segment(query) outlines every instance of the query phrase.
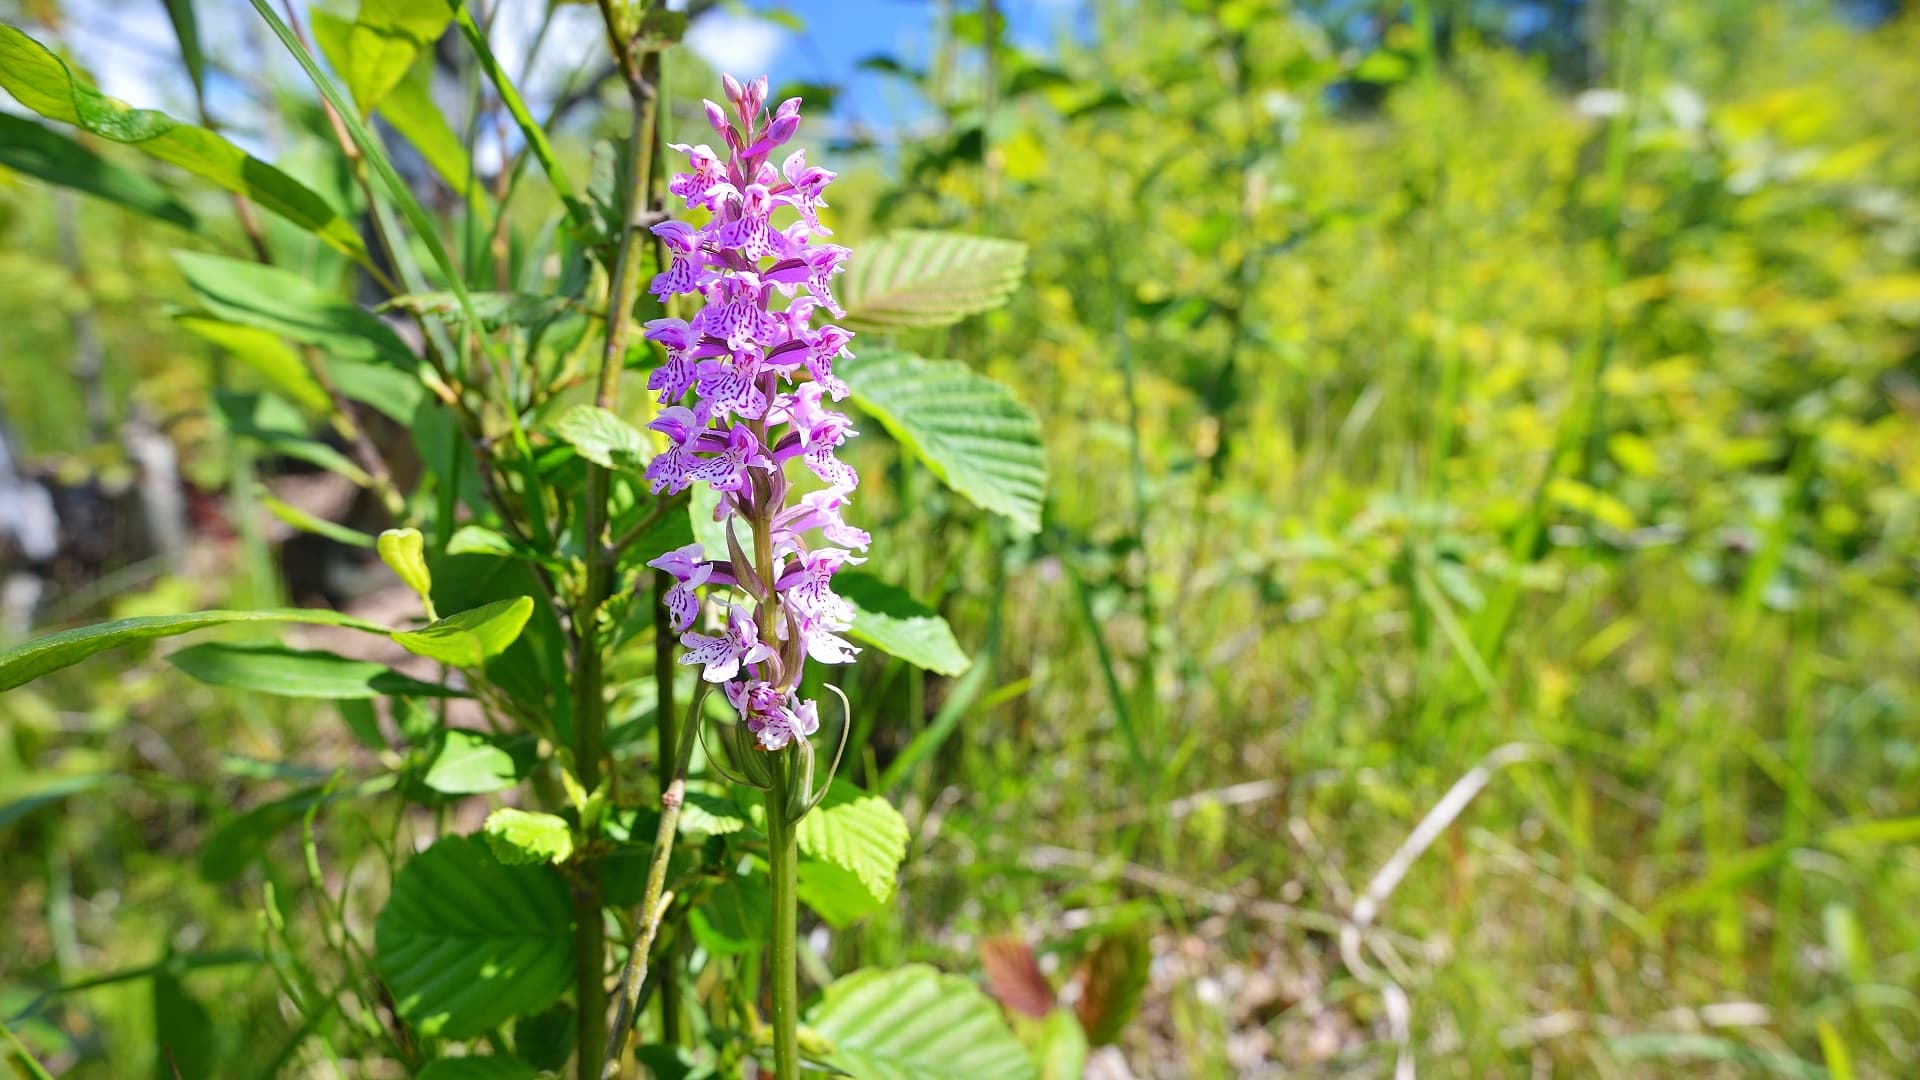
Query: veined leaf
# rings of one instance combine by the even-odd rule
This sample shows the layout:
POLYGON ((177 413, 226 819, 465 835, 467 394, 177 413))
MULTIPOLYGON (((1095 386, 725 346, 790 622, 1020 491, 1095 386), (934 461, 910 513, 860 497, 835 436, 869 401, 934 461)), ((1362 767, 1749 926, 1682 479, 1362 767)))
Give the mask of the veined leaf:
POLYGON ((21 117, 0 112, 0 165, 51 183, 62 185, 121 205, 189 230, 197 229, 197 219, 174 195, 155 181, 105 159, 73 139, 21 117))
POLYGON ((874 417, 949 486, 981 508, 1007 516, 1022 532, 1038 531, 1044 495, 1046 470, 1038 420, 1003 385, 951 360, 930 360, 900 351, 876 350, 838 365, 859 407, 874 417))
POLYGON ((434 44, 452 19, 452 9, 447 0, 362 0, 349 37, 349 60, 344 74, 351 93, 363 116, 368 115, 403 77, 419 55, 434 44))
POLYGON ((477 668, 512 645, 532 615, 534 604, 530 597, 523 596, 491 603, 439 620, 418 631, 395 631, 393 640, 415 654, 463 668, 477 668))
POLYGON ((898 869, 905 855, 909 837, 907 825, 897 810, 880 797, 869 794, 843 780, 836 780, 820 806, 800 820, 795 835, 802 854, 834 865, 853 874, 879 904, 892 898, 898 869))
POLYGON ((1025 243, 995 238, 934 231, 904 230, 889 234, 884 240, 857 250, 849 260, 840 289, 849 327, 877 330, 951 325, 970 315, 1002 306, 1017 286, 1025 270, 1027 251, 1025 243))
POLYGON ((60 632, 31 640, 0 654, 0 691, 11 689, 100 652, 132 642, 182 634, 197 629, 242 622, 287 622, 343 626, 378 634, 389 633, 384 627, 333 611, 297 609, 274 609, 258 611, 215 610, 173 615, 134 617, 60 632))
POLYGON ((278 696, 325 699, 362 699, 385 695, 448 696, 450 691, 403 675, 380 663, 352 659, 321 651, 298 650, 271 644, 205 643, 181 650, 166 657, 175 668, 206 684, 278 696))
POLYGON ((833 982, 807 1015, 807 1024, 835 1047, 829 1062, 859 1080, 973 1080, 984 1076, 1002 1080, 1025 1080, 1034 1076, 1033 1063, 1007 1026, 998 1007, 965 977, 943 974, 928 965, 914 964, 891 970, 864 968, 833 982))
POLYGON ((607 409, 582 403, 569 409, 555 425, 554 434, 574 447, 581 457, 606 468, 641 473, 653 455, 653 448, 647 435, 607 409))
POLYGON ((377 316, 358 307, 292 271, 206 253, 177 251, 174 258, 200 302, 214 315, 227 321, 265 330, 297 342, 321 347, 329 357, 386 364, 409 372, 415 369, 418 360, 400 338, 377 316))
POLYGON ((212 131, 179 122, 159 111, 133 108, 104 95, 80 79, 58 57, 18 29, 0 23, 0 85, 27 108, 51 120, 76 125, 100 137, 137 146, 143 152, 192 172, 293 222, 359 262, 368 263, 368 255, 355 229, 318 195, 273 166, 252 157, 212 131))
POLYGON ((485 836, 496 858, 505 865, 559 864, 569 858, 574 850, 572 831, 566 820, 555 815, 502 807, 490 813, 483 826, 485 836))
POLYGON ((836 591, 854 606, 855 612, 850 634, 855 639, 914 665, 947 676, 958 676, 970 666, 971 660, 961 648, 946 620, 898 587, 883 582, 869 574, 843 571, 832 579, 836 591))
POLYGON ((424 1035, 458 1039, 479 1036, 511 1017, 539 1012, 558 998, 572 981, 571 905, 566 885, 556 872, 545 866, 507 867, 496 860, 480 837, 448 837, 408 861, 394 880, 393 890, 375 925, 376 967, 393 996, 398 1012, 424 1035))

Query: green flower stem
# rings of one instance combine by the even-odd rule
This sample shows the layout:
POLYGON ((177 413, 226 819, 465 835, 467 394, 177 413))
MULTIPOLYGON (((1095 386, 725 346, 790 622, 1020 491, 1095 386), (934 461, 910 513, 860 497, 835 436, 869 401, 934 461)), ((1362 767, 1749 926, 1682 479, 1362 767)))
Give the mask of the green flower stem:
POLYGON ((775 1073, 782 1080, 800 1077, 797 1040, 798 1014, 797 965, 797 848, 795 823, 790 820, 789 793, 791 761, 790 751, 782 751, 771 767, 772 780, 765 797, 772 904, 772 943, 770 953, 770 970, 775 1073))

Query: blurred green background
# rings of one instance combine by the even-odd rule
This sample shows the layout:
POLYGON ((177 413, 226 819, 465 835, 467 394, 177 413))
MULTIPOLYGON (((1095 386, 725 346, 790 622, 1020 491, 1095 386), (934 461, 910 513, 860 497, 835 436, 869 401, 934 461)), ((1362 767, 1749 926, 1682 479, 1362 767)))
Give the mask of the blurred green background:
MULTIPOLYGON (((1387 1075, 1403 1056, 1431 1076, 1914 1076, 1920 1068, 1920 17, 1897 4, 1637 0, 1005 3, 717 5, 672 59, 681 132, 694 133, 713 65, 780 41, 775 81, 810 97, 809 159, 841 172, 828 220, 848 245, 918 225, 1024 240, 1030 271, 1010 307, 909 341, 925 355, 962 357, 1015 388, 1044 421, 1051 482, 1043 530, 1018 538, 866 439, 858 519, 875 531, 874 561, 950 618, 977 665, 950 681, 874 656, 848 682, 873 741, 852 776, 901 804, 915 833, 898 901, 851 931, 812 936, 814 972, 922 958, 999 983, 1021 941, 1057 985, 1141 996, 1137 1015, 1094 1060, 1105 1076, 1387 1075)), ((112 614, 268 603, 378 604, 379 564, 278 527, 243 492, 255 477, 316 513, 377 529, 377 509, 327 495, 290 463, 236 450, 206 414, 222 362, 168 313, 186 295, 171 248, 239 249, 228 204, 118 146, 102 153, 171 187, 204 220, 198 237, 0 167, 0 536, 7 638, 112 614), (60 522, 54 551, 32 546, 44 499, 60 522), (178 508, 154 507, 152 477, 173 469, 178 508)), ((170 1076, 155 1029, 205 1031, 197 1076, 257 1075, 294 1033, 257 962, 262 877, 203 874, 205 844, 234 814, 362 755, 332 710, 247 699, 132 655, 0 697, 0 1018, 71 1076, 170 1076), (56 801, 61 779, 106 773, 133 781, 56 801)), ((206 5, 228 133, 346 206, 353 199, 316 106, 240 8, 206 5)), ((192 115, 138 64, 176 65, 162 4, 0 3, 0 16, 70 46, 108 90, 192 115)), ((592 82, 592 35, 555 33, 542 107, 575 95, 558 142, 583 173, 592 140, 625 128, 617 94, 592 82)), ((326 838, 330 867, 389 838, 348 811, 326 838)), ((341 280, 341 263, 271 220, 267 231, 321 281, 341 280)), ((511 243, 532 243, 553 205, 523 202, 511 243)), ((447 49, 434 76, 459 100, 467 62, 447 49)), ((362 1075, 315 1059, 288 1075, 362 1075)))

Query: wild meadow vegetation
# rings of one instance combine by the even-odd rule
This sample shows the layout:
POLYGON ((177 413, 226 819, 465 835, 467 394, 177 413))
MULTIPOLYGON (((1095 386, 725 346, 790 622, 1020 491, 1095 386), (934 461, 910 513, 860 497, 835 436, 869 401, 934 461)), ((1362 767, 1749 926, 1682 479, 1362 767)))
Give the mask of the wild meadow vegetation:
MULTIPOLYGON (((529 98, 496 54, 498 5, 420 0, 169 4, 182 100, 114 102, 64 50, 60 4, 0 5, 0 553, 6 560, 0 688, 0 1057, 17 1077, 693 1077, 1684 1076, 1896 1077, 1920 1068, 1920 25, 1865 4, 1090 2, 1045 50, 1008 33, 1001 4, 900 5, 932 49, 860 60, 912 119, 892 128, 836 86, 759 86, 679 43, 711 6, 609 1, 566 93, 529 98)), ((765 16, 803 33, 807 6, 765 16)))

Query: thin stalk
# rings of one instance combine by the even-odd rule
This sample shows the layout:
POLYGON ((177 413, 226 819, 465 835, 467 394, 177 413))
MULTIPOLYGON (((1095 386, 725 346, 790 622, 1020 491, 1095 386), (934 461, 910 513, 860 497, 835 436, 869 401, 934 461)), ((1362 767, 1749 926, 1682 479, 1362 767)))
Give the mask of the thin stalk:
MULTIPOLYGON (((685 794, 685 778, 708 685, 703 679, 691 699, 687 721, 670 757, 662 756, 661 818, 656 834, 645 891, 634 918, 636 932, 615 994, 617 1011, 607 1039, 600 1075, 603 1080, 612 1080, 619 1075, 621 1058, 628 1035, 638 1014, 642 989, 648 979, 650 954, 666 909, 673 899, 664 887, 685 794)), ((660 975, 662 991, 676 980, 671 967, 660 975)), ((673 726, 662 712, 662 730, 670 730, 673 726)))
POLYGON ((772 906, 772 941, 769 954, 775 1074, 782 1080, 799 1077, 797 955, 797 848, 795 826, 789 817, 789 761, 777 759, 770 770, 772 781, 765 796, 772 906))

